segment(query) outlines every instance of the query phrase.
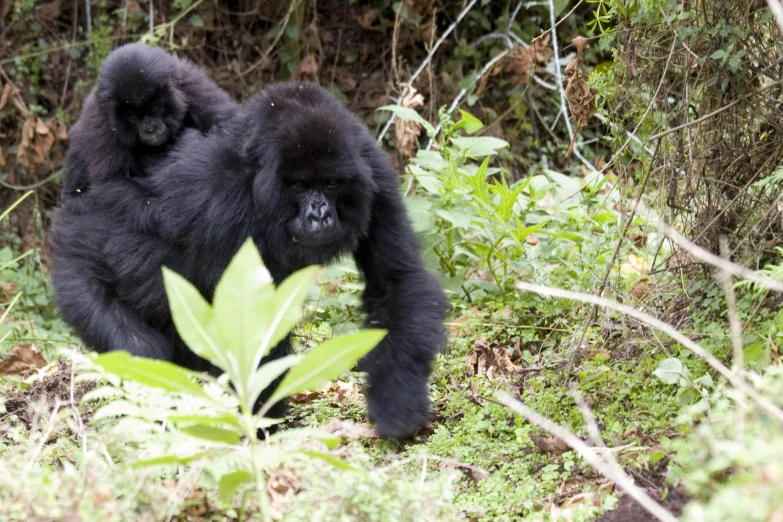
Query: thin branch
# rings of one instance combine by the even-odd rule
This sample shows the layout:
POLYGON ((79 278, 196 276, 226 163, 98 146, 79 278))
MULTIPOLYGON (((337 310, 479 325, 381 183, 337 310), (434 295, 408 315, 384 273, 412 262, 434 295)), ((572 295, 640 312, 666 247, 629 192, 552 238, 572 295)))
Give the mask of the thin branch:
POLYGON ((238 72, 238 76, 241 78, 253 71, 265 63, 273 50, 284 34, 291 17, 295 10, 301 2, 303 0, 292 0, 281 24, 280 30, 265 52, 260 59, 243 71, 238 72))
POLYGON ((715 255, 693 243, 684 237, 666 224, 662 223, 658 225, 659 230, 680 247, 689 252, 692 256, 701 261, 714 266, 728 273, 748 280, 756 283, 774 291, 783 293, 783 282, 761 275, 749 269, 715 255))
MULTIPOLYGON (((407 81, 408 85, 412 85, 415 80, 427 66, 432 59, 435 53, 439 47, 462 19, 470 10, 478 0, 471 0, 459 14, 453 23, 446 30, 431 49, 427 57, 411 76, 407 81)), ((380 143, 395 119, 395 115, 392 113, 376 140, 380 143)), ((407 86, 402 92, 399 98, 401 100, 409 90, 407 86)))
POLYGON ((535 42, 543 37, 555 28, 572 15, 577 8, 581 6, 584 0, 579 0, 575 6, 563 17, 553 26, 534 38, 531 42, 535 42))
POLYGON ((632 479, 622 470, 606 463, 597 453, 574 434, 538 413, 517 400, 505 394, 498 394, 499 402, 524 417, 528 421, 545 430, 563 441, 600 473, 614 482, 618 487, 635 500, 648 512, 661 522, 677 522, 677 518, 654 500, 643 490, 634 484, 632 479))
POLYGON ((671 325, 629 306, 597 296, 518 281, 514 286, 519 290, 546 296, 568 299, 601 306, 629 316, 668 335, 703 359, 714 369, 723 376, 736 388, 745 394, 779 422, 783 423, 783 411, 758 393, 758 392, 719 361, 708 351, 683 334, 671 325))

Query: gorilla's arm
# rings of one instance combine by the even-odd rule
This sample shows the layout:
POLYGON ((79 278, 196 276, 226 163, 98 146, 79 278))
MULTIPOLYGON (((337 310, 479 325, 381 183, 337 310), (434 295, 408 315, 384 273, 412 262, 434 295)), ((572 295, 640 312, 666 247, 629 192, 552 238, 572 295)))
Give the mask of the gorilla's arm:
POLYGON ((55 260, 51 274, 57 306, 63 319, 73 327, 86 344, 100 352, 117 349, 126 350, 135 355, 171 361, 174 355, 171 344, 163 335, 145 322, 140 315, 124 304, 113 289, 111 272, 104 261, 103 248, 108 238, 104 231, 106 215, 96 212, 79 212, 74 208, 56 210, 52 234, 52 249, 55 260))
POLYGON ((359 367, 369 374, 370 385, 368 390, 369 416, 382 436, 401 438, 411 435, 427 421, 429 409, 428 379, 435 356, 445 343, 443 323, 447 309, 445 296, 436 278, 425 268, 419 251, 418 242, 407 216, 399 189, 398 179, 386 156, 372 144, 363 155, 370 165, 378 190, 373 201, 371 222, 368 234, 358 247, 355 258, 366 280, 366 287, 363 299, 370 327, 388 329, 388 334, 380 344, 361 361, 359 367))
POLYGON ((232 98, 209 77, 202 68, 184 58, 177 57, 177 74, 176 85, 185 95, 188 107, 187 115, 192 121, 186 122, 186 126, 191 126, 207 133, 214 126, 225 122, 236 115, 240 107, 232 98))

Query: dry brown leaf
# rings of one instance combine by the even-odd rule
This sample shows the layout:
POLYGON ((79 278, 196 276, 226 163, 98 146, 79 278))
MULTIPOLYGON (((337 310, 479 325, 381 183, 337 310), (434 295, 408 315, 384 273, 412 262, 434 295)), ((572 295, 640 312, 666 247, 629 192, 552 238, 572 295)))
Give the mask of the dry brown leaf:
POLYGON ((536 57, 535 47, 533 46, 526 48, 518 46, 508 54, 505 69, 508 72, 512 73, 512 81, 518 84, 522 84, 530 81, 536 57))
POLYGON ((30 116, 25 121, 22 126, 21 133, 22 134, 20 143, 17 149, 17 156, 19 163, 28 168, 42 164, 47 161, 51 149, 56 140, 62 140, 67 139, 67 130, 64 123, 53 121, 45 122, 38 117, 30 116))
POLYGON ((61 0, 55 0, 51 2, 43 5, 39 9, 39 13, 41 17, 47 20, 52 21, 56 19, 60 16, 61 12, 61 0))
POLYGON ((558 455, 570 450, 570 447, 561 439, 554 437, 547 437, 533 435, 529 436, 534 443, 542 452, 551 454, 558 455))
POLYGON ((288 499, 299 492, 302 488, 301 482, 291 469, 283 468, 272 474, 267 481, 267 490, 271 499, 273 509, 280 511, 283 506, 287 504, 288 499))
POLYGON ((2 94, 0 94, 0 111, 5 107, 12 92, 13 88, 11 84, 6 84, 3 89, 2 94))
MULTIPOLYGON (((395 132, 397 143, 397 148, 400 153, 407 157, 413 157, 421 130, 420 125, 413 121, 406 122, 398 118, 395 121, 395 132)), ((415 108, 424 104, 424 99, 421 94, 417 94, 417 90, 411 86, 406 84, 402 84, 403 87, 407 87, 408 91, 401 101, 400 105, 407 108, 415 108)))
POLYGON ((472 350, 468 355, 466 372, 468 376, 481 375, 485 375, 490 379, 503 375, 512 375, 522 373, 522 368, 512 361, 512 357, 521 357, 521 354, 517 355, 520 349, 516 345, 514 351, 510 353, 506 347, 491 347, 487 341, 483 339, 477 339, 472 350))
POLYGON ((379 438, 379 436, 373 427, 367 424, 357 423, 336 418, 332 418, 326 425, 319 428, 320 430, 342 437, 350 439, 356 439, 362 437, 374 439, 379 438))
POLYGON ((315 55, 311 53, 304 56, 292 75, 292 78, 296 81, 315 81, 318 76, 319 67, 317 59, 315 55))
POLYGON ((527 243, 533 246, 537 245, 540 241, 538 237, 534 234, 531 234, 526 237, 526 243, 527 243))
POLYGON ((291 396, 290 401, 294 403, 307 403, 317 399, 329 398, 334 405, 338 405, 362 400, 359 384, 353 382, 339 381, 327 382, 325 386, 319 390, 313 391, 304 391, 291 396))
POLYGON ((596 110, 593 100, 593 95, 587 81, 588 73, 583 64, 583 51, 587 43, 587 39, 583 37, 577 37, 572 41, 577 50, 577 57, 564 68, 565 75, 570 75, 569 81, 565 89, 565 93, 571 113, 575 121, 574 134, 564 159, 570 157, 576 137, 576 133, 587 125, 590 118, 595 114, 596 110))
POLYGON ((36 369, 41 368, 47 364, 46 360, 43 357, 35 348, 32 344, 16 345, 5 357, 0 363, 0 376, 21 375, 31 372, 36 369))
POLYGON ((1 145, 0 146, 0 167, 4 167, 6 165, 6 161, 3 153, 3 149, 1 145))
POLYGON ((357 20, 360 26, 364 29, 372 31, 381 31, 382 29, 380 23, 376 25, 373 25, 376 20, 379 20, 381 12, 379 9, 371 9, 366 10, 362 15, 357 17, 357 20))

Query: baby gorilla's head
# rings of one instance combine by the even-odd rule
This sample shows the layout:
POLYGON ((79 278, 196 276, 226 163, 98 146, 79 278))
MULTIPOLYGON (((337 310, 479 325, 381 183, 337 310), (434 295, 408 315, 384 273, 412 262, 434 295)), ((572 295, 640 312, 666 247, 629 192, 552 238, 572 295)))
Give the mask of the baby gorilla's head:
POLYGON ((113 130, 122 144, 127 147, 142 146, 158 147, 164 144, 182 129, 187 107, 185 97, 176 85, 177 67, 177 58, 159 49, 140 44, 127 44, 110 53, 102 65, 96 95, 103 113, 110 121, 113 130))

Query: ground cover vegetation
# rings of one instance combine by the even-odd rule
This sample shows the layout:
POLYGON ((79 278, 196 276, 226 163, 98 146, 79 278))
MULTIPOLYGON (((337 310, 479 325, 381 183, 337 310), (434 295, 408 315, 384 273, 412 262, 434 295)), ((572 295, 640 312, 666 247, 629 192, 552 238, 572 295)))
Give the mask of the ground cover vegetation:
POLYGON ((783 519, 783 248, 782 36, 777 1, 564 0, 374 1, 45 1, 21 0, 0 4, 0 463, 0 520, 434 520, 773 521, 783 519), (195 375, 172 365, 137 360, 118 352, 94 357, 59 319, 52 302, 48 233, 69 131, 108 51, 127 41, 143 41, 189 57, 240 102, 277 79, 318 81, 363 119, 398 163, 406 205, 428 263, 449 294, 448 344, 437 360, 430 388, 434 416, 414 438, 400 442, 379 438, 367 421, 362 375, 352 365, 385 334, 362 329, 361 276, 351 260, 298 273, 274 290, 253 244, 244 245, 221 280, 222 298, 209 304, 182 278, 166 273, 167 292, 178 330, 191 348, 227 372, 221 379, 195 375), (257 329, 270 334, 267 344, 250 347, 196 333, 235 330, 233 303, 253 301, 285 320, 259 314, 257 329), (258 391, 290 367, 273 400, 290 397, 291 408, 281 430, 259 440, 274 421, 249 414, 258 391), (296 354, 249 373, 238 372, 229 360, 255 360, 292 329, 296 354))

